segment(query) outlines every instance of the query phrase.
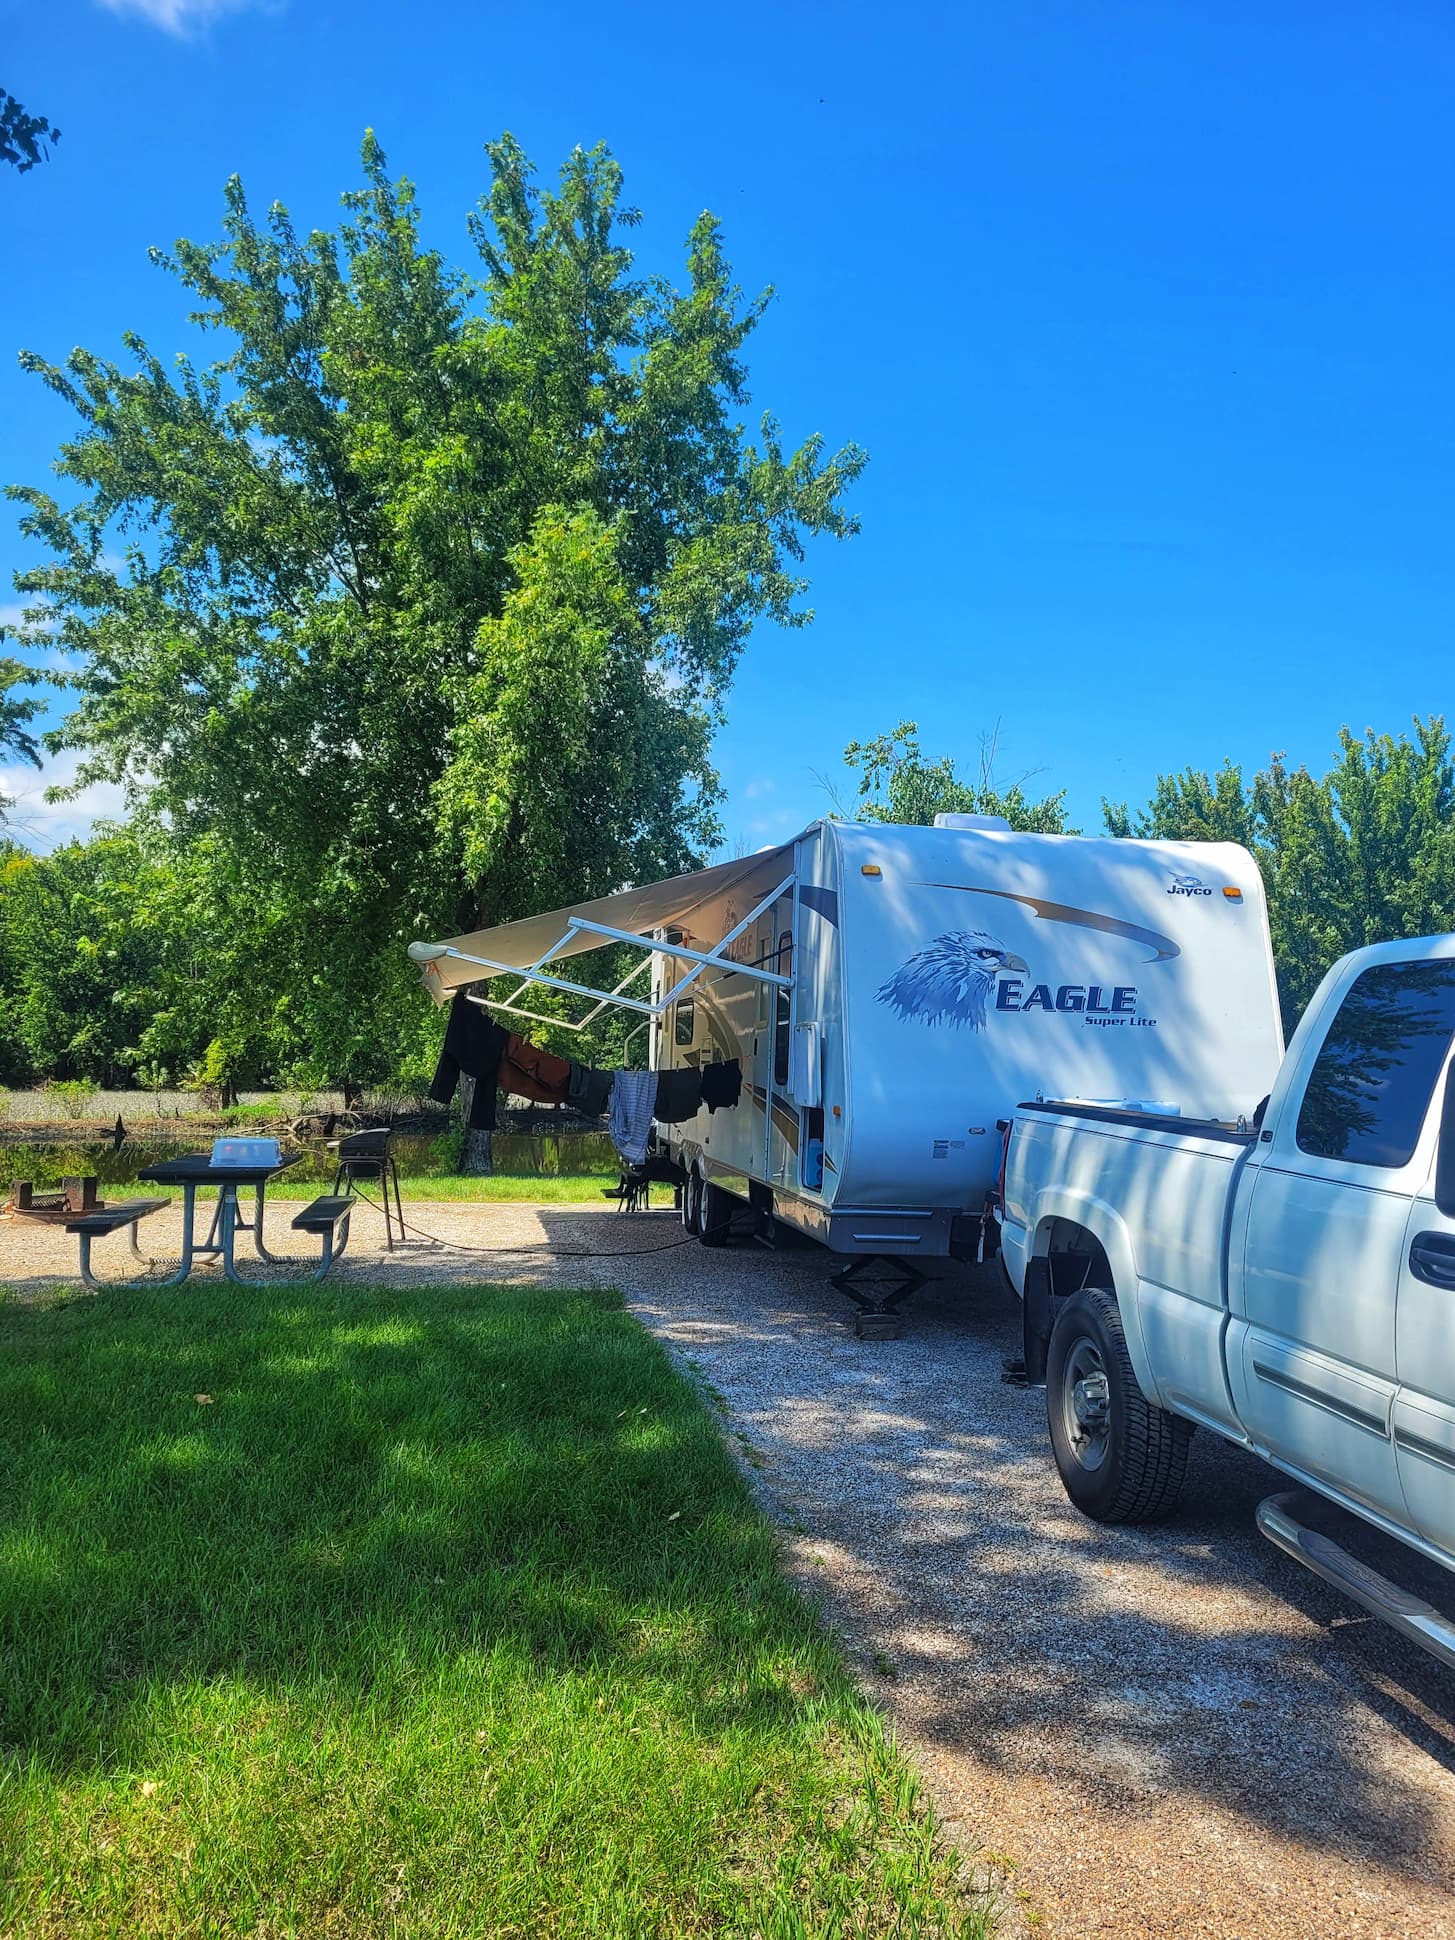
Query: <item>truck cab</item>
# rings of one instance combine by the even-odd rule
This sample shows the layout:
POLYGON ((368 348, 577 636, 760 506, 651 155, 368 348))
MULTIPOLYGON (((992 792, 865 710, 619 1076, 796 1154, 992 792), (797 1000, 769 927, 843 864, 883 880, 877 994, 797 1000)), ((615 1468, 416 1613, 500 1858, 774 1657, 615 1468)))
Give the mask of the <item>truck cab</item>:
MULTIPOLYGON (((1455 938, 1420 944, 1388 944, 1344 960, 1327 979, 1296 1042, 1238 1185, 1230 1226, 1228 1380, 1238 1415, 1251 1443, 1291 1473, 1455 1564, 1455 1194, 1441 1188, 1440 1165, 1455 1022, 1455 938)), ((1454 1124, 1443 1145, 1447 1174, 1455 1170, 1454 1124)))
POLYGON ((1254 1450, 1286 1475, 1455 1570, 1455 1026, 1455 937, 1440 937, 1358 950, 1330 970, 1297 1030, 1268 1098, 1233 1120, 1212 1121, 1041 1100, 1018 1110, 1008 1142, 1002 1218, 1006 1267, 1026 1302, 1027 1356, 1033 1375, 1043 1363, 1052 1443, 1067 1492, 1090 1515, 1115 1522, 1164 1515, 1174 1503, 1192 1430, 1201 1425, 1254 1450))

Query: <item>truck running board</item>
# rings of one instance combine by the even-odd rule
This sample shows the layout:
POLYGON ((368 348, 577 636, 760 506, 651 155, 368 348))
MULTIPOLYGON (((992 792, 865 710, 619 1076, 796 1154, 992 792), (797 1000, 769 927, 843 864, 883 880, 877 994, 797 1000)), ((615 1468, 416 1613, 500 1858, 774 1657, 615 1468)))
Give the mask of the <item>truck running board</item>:
POLYGON ((1300 1521, 1293 1512, 1299 1492, 1287 1492, 1265 1498, 1256 1511, 1257 1527, 1272 1543, 1414 1643, 1437 1657, 1446 1668, 1455 1669, 1455 1622, 1355 1557, 1328 1536, 1300 1521))

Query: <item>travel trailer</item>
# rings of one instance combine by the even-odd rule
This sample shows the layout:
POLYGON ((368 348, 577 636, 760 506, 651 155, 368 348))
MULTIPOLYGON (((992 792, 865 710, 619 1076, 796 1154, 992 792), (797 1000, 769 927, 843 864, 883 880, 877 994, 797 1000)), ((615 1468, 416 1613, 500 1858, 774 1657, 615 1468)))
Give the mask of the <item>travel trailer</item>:
POLYGON ((1283 1050, 1262 881, 1252 857, 1239 846, 1017 834, 993 818, 940 816, 934 827, 819 821, 786 843, 682 877, 448 941, 410 947, 438 1002, 469 984, 502 1016, 533 1017, 523 1002, 533 984, 580 997, 577 1027, 616 1003, 643 1017, 649 1062, 662 1070, 739 1059, 744 1085, 736 1108, 706 1110, 661 1132, 684 1174, 683 1215, 707 1243, 721 1241, 739 1204, 752 1208, 764 1238, 783 1222, 841 1254, 907 1262, 973 1250, 1002 1157, 1001 1122, 1024 1100, 1046 1096, 1180 1110, 1232 1123, 1249 1117, 1272 1085, 1283 1050), (569 959, 613 942, 640 946, 636 969, 611 991, 571 979, 569 959))

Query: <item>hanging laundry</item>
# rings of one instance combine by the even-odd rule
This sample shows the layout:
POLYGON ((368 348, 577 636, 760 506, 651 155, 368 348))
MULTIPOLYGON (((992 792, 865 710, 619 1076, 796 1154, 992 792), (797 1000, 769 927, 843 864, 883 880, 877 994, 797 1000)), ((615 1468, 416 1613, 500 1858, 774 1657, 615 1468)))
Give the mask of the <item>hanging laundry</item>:
POLYGON ((493 1130, 496 1125, 496 1075, 508 1040, 506 1031, 481 1007, 460 991, 453 998, 442 1051, 428 1095, 436 1102, 449 1105, 461 1075, 476 1081, 468 1121, 470 1130, 493 1130))
POLYGON ((566 1103, 571 1067, 567 1060, 536 1047, 513 1032, 507 1039, 498 1070, 498 1086, 508 1094, 544 1103, 566 1103))
POLYGON ((742 1084, 741 1062, 736 1059, 710 1064, 702 1068, 702 1100, 711 1113, 720 1108, 735 1108, 739 1102, 742 1084))
POLYGON ((658 1071, 654 1113, 655 1120, 664 1124, 679 1123, 696 1115, 702 1101, 702 1072, 693 1066, 658 1071))
POLYGON ((613 1073, 599 1070, 571 1062, 567 1090, 567 1101, 569 1106, 585 1117, 602 1117, 607 1110, 613 1081, 613 1073))
POLYGON ((619 1156, 629 1165, 640 1165, 645 1159, 656 1097, 658 1074, 654 1071, 624 1071, 616 1072, 611 1095, 610 1136, 619 1156))

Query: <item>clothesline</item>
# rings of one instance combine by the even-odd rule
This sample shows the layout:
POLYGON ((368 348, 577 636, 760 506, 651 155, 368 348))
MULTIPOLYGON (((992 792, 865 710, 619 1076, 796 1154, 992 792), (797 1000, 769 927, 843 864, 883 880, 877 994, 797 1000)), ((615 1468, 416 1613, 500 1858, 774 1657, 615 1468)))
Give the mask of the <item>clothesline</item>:
POLYGON ((448 1105, 462 1076, 475 1080, 467 1124, 476 1131, 496 1128, 497 1091, 543 1103, 568 1104, 587 1117, 609 1116, 610 1135, 619 1154, 628 1165, 642 1163, 652 1123, 678 1123, 694 1117, 704 1104, 710 1111, 737 1106, 741 1093, 741 1068, 738 1059, 660 1071, 603 1071, 554 1055, 501 1026, 461 991, 453 998, 444 1044, 429 1095, 436 1102, 448 1105))

